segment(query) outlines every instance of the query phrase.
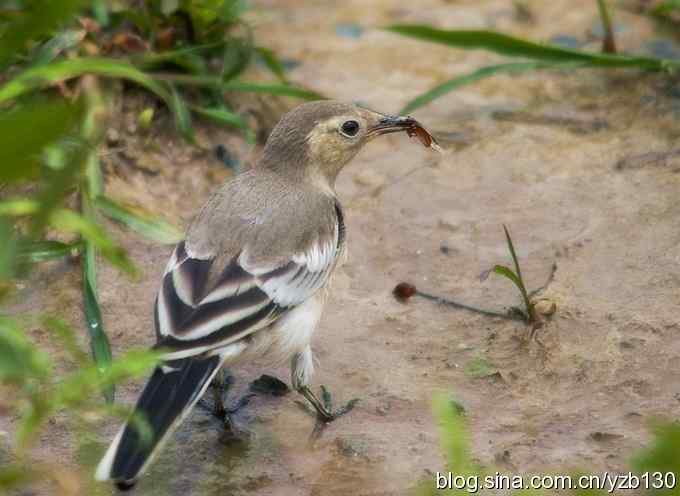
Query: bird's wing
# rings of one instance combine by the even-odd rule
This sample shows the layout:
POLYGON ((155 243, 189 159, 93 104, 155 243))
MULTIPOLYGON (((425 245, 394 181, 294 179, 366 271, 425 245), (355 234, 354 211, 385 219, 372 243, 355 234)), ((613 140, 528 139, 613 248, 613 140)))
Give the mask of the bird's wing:
POLYGON ((344 228, 340 211, 337 210, 335 226, 327 236, 317 236, 300 251, 273 265, 249 261, 247 246, 237 255, 228 260, 225 267, 215 266, 219 258, 202 259, 191 257, 183 241, 177 245, 165 271, 155 305, 156 327, 158 339, 157 347, 168 351, 166 359, 176 359, 199 354, 228 345, 272 323, 287 310, 303 302, 324 286, 333 270, 342 247, 344 228))

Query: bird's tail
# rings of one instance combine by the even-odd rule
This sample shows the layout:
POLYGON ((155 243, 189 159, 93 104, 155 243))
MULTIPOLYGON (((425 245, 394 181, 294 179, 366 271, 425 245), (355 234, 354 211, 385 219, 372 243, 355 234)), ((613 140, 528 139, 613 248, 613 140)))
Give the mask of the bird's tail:
POLYGON ((173 361, 157 367, 145 387, 137 403, 134 415, 141 415, 150 428, 150 436, 143 436, 130 420, 120 429, 98 466, 95 476, 97 480, 114 480, 120 489, 129 489, 134 485, 139 474, 144 471, 167 438, 187 415, 200 398, 225 360, 219 355, 203 359, 189 358, 173 361))

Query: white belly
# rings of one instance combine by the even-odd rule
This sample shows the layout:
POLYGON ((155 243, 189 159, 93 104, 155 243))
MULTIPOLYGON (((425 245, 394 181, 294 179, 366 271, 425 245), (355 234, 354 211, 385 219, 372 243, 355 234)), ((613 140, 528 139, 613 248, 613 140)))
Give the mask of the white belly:
POLYGON ((326 290, 322 289, 314 296, 300 305, 289 311, 270 326, 254 333, 249 341, 240 341, 229 346, 224 350, 227 355, 226 366, 243 361, 256 359, 264 357, 269 361, 275 363, 281 363, 290 359, 294 354, 303 352, 309 344, 320 319, 326 290), (239 353, 229 353, 231 347, 238 349, 239 353))

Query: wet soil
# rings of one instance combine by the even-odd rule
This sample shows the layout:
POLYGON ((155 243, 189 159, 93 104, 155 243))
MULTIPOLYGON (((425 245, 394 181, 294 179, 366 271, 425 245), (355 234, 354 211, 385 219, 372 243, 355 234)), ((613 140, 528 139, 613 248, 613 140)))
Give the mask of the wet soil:
MULTIPOLYGON (((670 77, 629 71, 578 70, 502 75, 462 88, 413 114, 437 135, 446 152, 440 156, 402 135, 373 142, 341 175, 337 189, 345 208, 350 255, 337 280, 314 344, 319 363, 314 383, 327 385, 338 402, 361 398, 355 410, 328 426, 318 441, 308 442, 315 421, 296 405, 295 393, 279 397, 257 396, 236 418, 254 434, 246 443, 222 443, 219 425, 204 410, 195 410, 139 486, 137 495, 402 495, 445 466, 430 403, 435 393, 451 394, 465 407, 476 461, 512 473, 627 470, 630 456, 649 441, 649 421, 680 415, 680 158, 680 100, 670 77), (556 303, 557 311, 529 341, 525 324, 455 310, 416 298, 403 305, 390 294, 396 283, 407 280, 425 291, 501 312, 520 303, 518 292, 504 279, 478 277, 495 263, 510 263, 501 224, 510 228, 528 286, 541 286, 556 262, 558 270, 542 295, 556 303)), ((253 15, 258 41, 294 64, 289 77, 337 99, 360 102, 385 112, 395 112, 417 94, 443 81, 501 59, 485 52, 453 50, 406 39, 377 29, 392 22, 430 23, 440 27, 491 28, 540 40, 567 35, 596 50, 597 6, 589 0, 525 1, 533 14, 528 20, 504 1, 321 1, 305 3, 260 0, 253 15)), ((106 159, 108 194, 186 224, 217 184, 232 174, 213 157, 212 148, 221 143, 244 163, 252 152, 238 136, 208 128, 198 130, 204 150, 188 147, 161 129, 145 139, 128 132, 122 117, 120 147, 129 159, 113 153, 106 159)), ((116 354, 153 342, 151 307, 159 278, 171 249, 146 242, 114 226, 115 232, 143 272, 136 282, 103 265, 99 279, 103 312, 116 354)), ((51 264, 40 270, 22 293, 17 310, 69 310, 73 321, 80 322, 79 274, 73 267, 51 264)), ((618 9, 619 45, 625 50, 640 51, 658 36, 650 20, 618 9)), ((60 416, 40 440, 40 456, 75 463, 74 442, 60 416)), ((255 363, 232 371, 238 381, 232 399, 263 372, 288 379, 288 368, 255 363)), ((118 428, 112 420, 96 434, 95 449, 102 449, 118 428)), ((118 400, 131 403, 141 384, 120 386, 118 400)), ((0 416, 0 431, 12 432, 13 419, 0 416)))

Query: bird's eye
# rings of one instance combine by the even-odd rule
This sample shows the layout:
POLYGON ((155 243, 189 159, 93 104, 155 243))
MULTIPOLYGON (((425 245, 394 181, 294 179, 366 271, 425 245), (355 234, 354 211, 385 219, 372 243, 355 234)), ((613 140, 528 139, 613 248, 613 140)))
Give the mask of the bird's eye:
POLYGON ((350 120, 345 122, 341 125, 341 133, 346 136, 351 137, 356 136, 360 128, 360 126, 358 122, 354 120, 350 120))

